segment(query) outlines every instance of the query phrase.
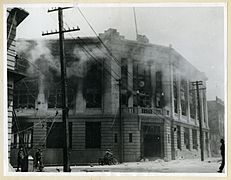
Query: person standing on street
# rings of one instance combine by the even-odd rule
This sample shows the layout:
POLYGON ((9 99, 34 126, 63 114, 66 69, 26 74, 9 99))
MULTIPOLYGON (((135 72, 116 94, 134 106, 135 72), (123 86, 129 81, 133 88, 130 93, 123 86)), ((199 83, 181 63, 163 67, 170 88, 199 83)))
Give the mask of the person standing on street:
POLYGON ((218 171, 216 172, 222 173, 223 169, 225 165, 225 148, 224 139, 221 139, 220 141, 221 145, 220 148, 222 159, 222 161, 218 171))
POLYGON ((20 167, 22 171, 22 166, 24 158, 25 155, 22 147, 21 146, 18 152, 17 163, 17 170, 16 170, 18 173, 19 169, 20 167))
POLYGON ((39 171, 42 171, 43 166, 42 161, 42 154, 40 149, 37 149, 37 151, 35 155, 35 159, 36 163, 35 161, 35 167, 39 169, 39 171))

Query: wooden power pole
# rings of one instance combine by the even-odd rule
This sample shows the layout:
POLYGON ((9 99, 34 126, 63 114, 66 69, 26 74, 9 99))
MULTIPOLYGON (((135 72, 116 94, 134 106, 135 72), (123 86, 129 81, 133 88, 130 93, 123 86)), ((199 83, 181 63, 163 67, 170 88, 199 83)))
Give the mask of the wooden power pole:
POLYGON ((59 34, 59 39, 60 55, 61 75, 62 96, 62 120, 64 127, 64 137, 63 156, 63 171, 65 172, 69 172, 71 171, 70 167, 69 140, 69 129, 67 115, 68 117, 68 111, 66 94, 67 94, 66 72, 66 64, 64 52, 64 33, 67 32, 76 31, 80 30, 78 27, 76 28, 65 30, 63 26, 63 9, 67 9, 71 7, 61 8, 59 8, 61 7, 50 10, 47 11, 49 12, 58 11, 59 31, 53 32, 42 33, 43 36, 47 35, 58 34, 59 34))
POLYGON ((203 82, 201 81, 196 81, 191 83, 196 86, 197 97, 198 107, 198 113, 199 125, 200 137, 200 141, 201 157, 201 161, 204 161, 204 147, 203 136, 202 125, 202 121, 200 109, 201 109, 200 102, 200 94, 199 90, 202 90, 200 89, 199 89, 199 85, 203 85, 203 82))

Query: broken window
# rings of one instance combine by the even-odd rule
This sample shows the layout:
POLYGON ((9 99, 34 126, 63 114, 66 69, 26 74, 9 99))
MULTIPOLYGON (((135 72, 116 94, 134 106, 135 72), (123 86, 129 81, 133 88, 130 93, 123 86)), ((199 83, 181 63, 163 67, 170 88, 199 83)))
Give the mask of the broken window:
POLYGON ((162 73, 161 71, 157 71, 156 74, 156 86, 155 101, 155 106, 158 108, 163 108, 164 106, 164 95, 162 85, 162 73))
POLYGON ((128 86, 128 64, 127 59, 123 59, 125 58, 121 59, 121 77, 122 81, 121 84, 122 88, 121 86, 122 92, 121 91, 122 95, 122 105, 125 105, 127 108, 128 104, 129 93, 128 91, 129 87, 128 86))
POLYGON ((177 98, 178 94, 177 89, 177 83, 175 79, 173 82, 174 99, 174 112, 177 113, 178 113, 178 105, 177 98))
POLYGON ((196 113, 196 98, 195 94, 196 92, 193 85, 190 84, 190 91, 189 95, 190 107, 190 117, 194 119, 195 119, 196 113))
POLYGON ((135 62, 134 61, 133 68, 133 89, 136 93, 136 95, 134 97, 134 106, 147 107, 151 107, 151 68, 149 65, 143 64, 139 64, 135 62))
POLYGON ((86 108, 101 108, 102 104, 102 94, 103 68, 103 61, 99 61, 101 62, 92 62, 88 64, 88 69, 83 81, 83 97, 85 98, 86 102, 86 108))
POLYGON ((27 78, 22 81, 15 84, 14 91, 14 98, 13 102, 14 108, 35 108, 35 101, 37 97, 38 89, 38 87, 37 80, 32 78, 27 78))
POLYGON ((86 126, 85 133, 85 147, 88 148, 101 148, 101 122, 86 122, 85 125, 86 126))

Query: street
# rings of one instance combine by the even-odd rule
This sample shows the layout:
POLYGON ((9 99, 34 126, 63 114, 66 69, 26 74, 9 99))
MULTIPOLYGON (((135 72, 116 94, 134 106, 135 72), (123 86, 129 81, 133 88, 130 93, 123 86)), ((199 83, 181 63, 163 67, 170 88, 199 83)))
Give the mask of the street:
MULTIPOLYGON (((212 159, 207 159, 203 162, 202 162, 198 159, 177 160, 173 160, 168 162, 164 162, 163 160, 159 159, 155 161, 137 162, 122 163, 122 164, 107 166, 109 165, 101 166, 97 165, 81 166, 71 166, 72 172, 132 172, 141 173, 145 172, 150 173, 217 173, 220 163, 218 158, 210 158, 212 159)), ((45 167, 44 170, 46 172, 58 172, 58 171, 62 172, 62 168, 61 166, 57 167, 51 166, 53 167, 45 167)))

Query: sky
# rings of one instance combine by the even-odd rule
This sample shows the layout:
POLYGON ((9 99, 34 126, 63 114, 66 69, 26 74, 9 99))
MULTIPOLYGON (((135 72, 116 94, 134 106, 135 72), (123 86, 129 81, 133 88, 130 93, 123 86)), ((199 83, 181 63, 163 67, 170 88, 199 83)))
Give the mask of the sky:
MULTIPOLYGON (((216 96, 224 100, 225 96, 225 72, 227 67, 224 60, 224 54, 225 43, 224 32, 225 28, 224 19, 224 6, 206 6, 170 7, 153 7, 150 4, 143 7, 137 6, 135 8, 138 34, 146 35, 150 43, 160 45, 169 46, 169 44, 200 71, 205 73, 208 78, 207 85, 207 100, 215 100, 216 96)), ((114 28, 127 39, 135 40, 136 34, 133 9, 132 5, 121 7, 108 5, 107 7, 95 7, 91 5, 91 7, 80 6, 79 8, 97 33, 101 33, 110 28, 114 28)), ((48 13, 49 6, 32 6, 28 5, 22 8, 29 12, 29 16, 18 26, 17 33, 17 38, 32 39, 58 38, 58 35, 42 36, 42 32, 58 29, 58 23, 57 12, 48 13)), ((80 31, 65 34, 65 38, 91 36, 95 35, 78 10, 77 5, 73 8, 64 10, 64 22, 65 26, 74 27, 79 27, 80 31)))

